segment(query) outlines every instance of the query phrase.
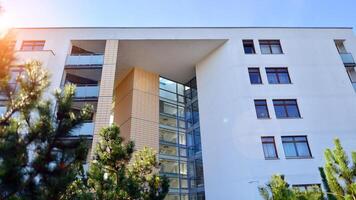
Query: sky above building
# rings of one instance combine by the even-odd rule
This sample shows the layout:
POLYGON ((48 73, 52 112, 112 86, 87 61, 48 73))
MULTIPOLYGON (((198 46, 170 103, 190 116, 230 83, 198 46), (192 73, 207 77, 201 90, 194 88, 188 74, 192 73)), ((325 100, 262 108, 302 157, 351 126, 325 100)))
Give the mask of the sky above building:
POLYGON ((0 0, 2 6, 4 11, 0 17, 0 27, 3 29, 7 27, 56 27, 60 26, 71 27, 161 27, 205 27, 248 26, 290 26, 294 27, 305 26, 318 26, 338 27, 343 26, 356 28, 356 0, 0 0))

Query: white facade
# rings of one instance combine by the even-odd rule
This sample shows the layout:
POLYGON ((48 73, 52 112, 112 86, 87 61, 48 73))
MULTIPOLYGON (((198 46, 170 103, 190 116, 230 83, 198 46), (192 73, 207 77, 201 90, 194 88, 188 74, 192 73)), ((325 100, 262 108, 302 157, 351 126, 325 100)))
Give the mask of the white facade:
POLYGON ((51 90, 60 87, 66 59, 71 49, 71 40, 119 40, 118 61, 115 75, 118 80, 130 63, 168 78, 183 83, 196 75, 198 90, 201 137, 204 168, 205 195, 207 200, 226 199, 260 199, 257 187, 267 182, 271 175, 277 173, 284 174, 289 184, 321 184, 318 167, 323 165, 323 153, 326 148, 333 146, 333 138, 339 137, 347 153, 356 149, 356 95, 339 54, 335 46, 334 40, 345 40, 344 44, 348 52, 356 56, 356 37, 350 28, 33 28, 16 29, 16 49, 20 50, 22 42, 26 40, 46 40, 44 51, 28 52, 18 51, 18 55, 23 59, 35 57, 43 61, 52 74, 51 90), (305 159, 286 159, 280 136, 303 135, 307 136, 312 157, 305 159), (297 99, 301 118, 287 119, 276 119, 272 99, 297 99), (265 67, 287 67, 292 84, 268 84, 265 67), (265 160, 260 136, 274 136, 279 159, 265 160), (261 54, 259 40, 279 40, 284 54, 261 54), (254 103, 254 99, 267 99, 270 119, 257 119, 254 103), (248 67, 259 67, 263 84, 252 85, 249 80, 248 67), (253 39, 256 54, 244 54, 242 39, 253 39), (134 43, 124 43, 138 40, 139 49, 146 48, 150 56, 143 59, 143 54, 137 54, 137 60, 131 60, 138 51, 134 43), (120 58, 126 62, 121 67, 120 58), (154 46, 167 48, 162 51, 154 46), (131 45, 130 48, 122 44, 131 45), (121 51, 124 56, 120 57, 121 51))

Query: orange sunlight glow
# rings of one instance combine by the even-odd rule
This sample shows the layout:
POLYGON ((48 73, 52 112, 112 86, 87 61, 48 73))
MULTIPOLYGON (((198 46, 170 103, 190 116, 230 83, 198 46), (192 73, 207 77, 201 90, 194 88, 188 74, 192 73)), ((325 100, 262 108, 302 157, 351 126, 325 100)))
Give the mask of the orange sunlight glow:
POLYGON ((9 17, 6 13, 7 12, 4 12, 0 14, 0 37, 7 33, 8 31, 12 26, 12 25, 11 21, 9 17))

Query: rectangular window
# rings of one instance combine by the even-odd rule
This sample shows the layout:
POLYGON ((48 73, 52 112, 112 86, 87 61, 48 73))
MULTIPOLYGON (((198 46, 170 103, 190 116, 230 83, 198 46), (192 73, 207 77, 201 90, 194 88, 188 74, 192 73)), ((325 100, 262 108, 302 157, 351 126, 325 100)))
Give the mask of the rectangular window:
POLYGON ((262 81, 259 68, 248 68, 249 76, 251 85, 252 84, 262 84, 262 81))
POLYGON ((41 40, 37 41, 23 41, 22 45, 21 50, 26 51, 39 51, 43 50, 45 43, 45 41, 44 40, 41 40))
POLYGON ((295 99, 289 99, 283 100, 277 99, 279 100, 273 100, 273 102, 275 113, 277 118, 301 118, 297 102, 295 99))
POLYGON ((259 40, 260 47, 261 49, 261 53, 264 54, 283 54, 283 53, 280 42, 279 40, 259 40))
POLYGON ((268 81, 270 84, 290 84, 291 82, 289 74, 287 68, 266 68, 266 72, 268 81))
POLYGON ((245 54, 255 54, 256 52, 255 53, 255 49, 254 45, 253 40, 243 40, 243 45, 245 54))
POLYGON ((255 106, 257 117, 258 119, 265 118, 269 118, 269 115, 268 108, 266 100, 254 100, 255 106))
POLYGON ((273 136, 269 136, 267 137, 261 137, 262 144, 264 155, 266 159, 276 159, 278 158, 277 149, 276 151, 275 141, 273 136))
POLYGON ((282 142, 286 158, 309 158, 311 157, 311 153, 309 147, 308 141, 306 136, 282 136, 282 142))

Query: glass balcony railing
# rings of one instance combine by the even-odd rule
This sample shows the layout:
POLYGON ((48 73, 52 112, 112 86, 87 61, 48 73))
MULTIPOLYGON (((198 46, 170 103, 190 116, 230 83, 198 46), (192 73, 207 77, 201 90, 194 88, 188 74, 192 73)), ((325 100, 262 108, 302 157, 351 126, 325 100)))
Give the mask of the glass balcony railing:
POLYGON ((68 55, 66 59, 66 66, 84 66, 82 65, 89 66, 94 66, 103 65, 104 59, 104 55, 90 54, 89 55, 85 54, 83 55, 68 55))
POLYGON ((354 58, 353 57, 351 53, 340 53, 341 58, 343 62, 343 63, 348 65, 351 64, 355 64, 354 58))
POLYGON ((99 95, 99 86, 97 85, 77 85, 76 88, 75 97, 78 98, 97 98, 99 95))
POLYGON ((72 136, 92 136, 94 132, 94 123, 92 122, 85 122, 87 123, 83 123, 81 127, 74 129, 71 135, 72 136))

